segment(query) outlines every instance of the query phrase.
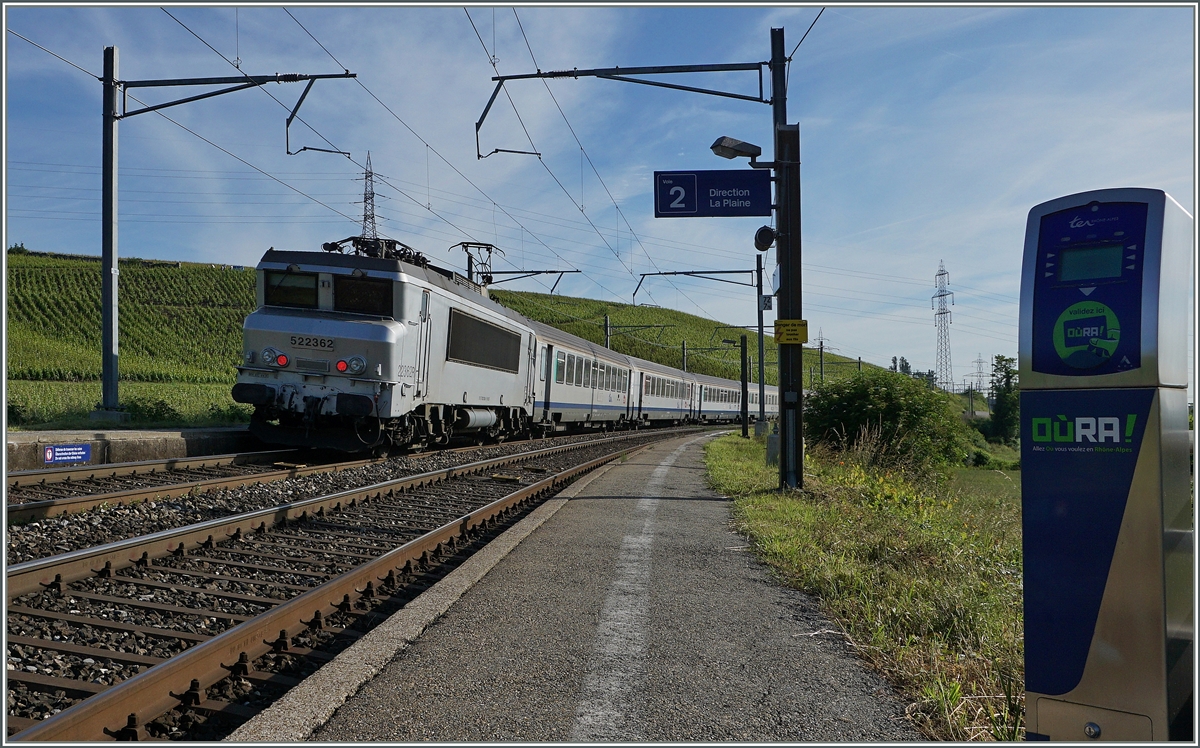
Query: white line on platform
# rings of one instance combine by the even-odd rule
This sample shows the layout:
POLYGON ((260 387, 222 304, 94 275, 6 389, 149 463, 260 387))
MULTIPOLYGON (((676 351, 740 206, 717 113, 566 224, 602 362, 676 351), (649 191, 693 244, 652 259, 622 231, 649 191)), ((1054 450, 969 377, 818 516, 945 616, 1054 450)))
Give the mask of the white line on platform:
POLYGON ((625 535, 616 563, 615 575, 602 609, 593 656, 582 685, 580 703, 576 710, 572 741, 625 741, 642 739, 642 726, 635 696, 641 689, 645 673, 645 624, 648 610, 652 547, 656 528, 655 520, 659 499, 667 474, 682 452, 705 435, 687 441, 662 460, 654 470, 645 488, 645 494, 635 505, 636 514, 629 533, 625 535))

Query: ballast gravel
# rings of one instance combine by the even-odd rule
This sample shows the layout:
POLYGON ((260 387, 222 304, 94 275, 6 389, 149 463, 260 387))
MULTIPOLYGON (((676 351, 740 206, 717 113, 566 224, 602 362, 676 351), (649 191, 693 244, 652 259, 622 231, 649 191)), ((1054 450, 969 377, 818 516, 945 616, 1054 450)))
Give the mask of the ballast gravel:
POLYGON ((482 460, 554 446, 598 440, 597 434, 544 440, 515 442, 465 451, 433 452, 421 455, 393 457, 387 461, 334 473, 318 473, 277 482, 214 490, 199 494, 127 505, 107 506, 84 512, 42 519, 23 525, 9 525, 6 558, 10 565, 227 516, 362 487, 409 476, 458 466, 482 460))

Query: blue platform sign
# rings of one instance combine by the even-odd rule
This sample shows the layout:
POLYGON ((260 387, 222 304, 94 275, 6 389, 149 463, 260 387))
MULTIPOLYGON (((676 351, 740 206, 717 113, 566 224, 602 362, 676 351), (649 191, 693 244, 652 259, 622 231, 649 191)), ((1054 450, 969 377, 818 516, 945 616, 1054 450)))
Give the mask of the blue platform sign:
POLYGON ((65 444, 63 445, 47 445, 44 449, 44 464, 68 462, 91 462, 91 444, 65 444))
POLYGON ((718 217, 771 216, 771 192, 769 171, 764 169, 720 170, 681 172, 654 172, 655 186, 655 217, 718 217))

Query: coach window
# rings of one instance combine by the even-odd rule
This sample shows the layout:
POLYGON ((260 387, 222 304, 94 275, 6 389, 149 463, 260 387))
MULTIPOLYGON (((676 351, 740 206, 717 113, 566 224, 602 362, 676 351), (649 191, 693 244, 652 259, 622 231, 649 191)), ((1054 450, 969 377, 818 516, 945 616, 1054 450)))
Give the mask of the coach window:
POLYGON ((574 384, 574 377, 575 373, 576 359, 573 354, 568 354, 566 366, 566 378, 568 384, 574 384))
POLYGON ((548 367, 547 350, 546 346, 542 346, 540 349, 539 360, 539 381, 546 381, 548 367))
POLYGON ((562 384, 564 381, 564 376, 566 365, 566 356, 565 352, 559 351, 556 355, 555 380, 555 383, 562 384))
POLYGON ((317 274, 295 273, 267 270, 264 276, 264 303, 269 306, 277 306, 316 309, 318 305, 317 274))
POLYGON ((593 377, 591 376, 592 368, 591 362, 587 361, 583 361, 583 377, 582 386, 586 388, 591 386, 593 377))
POLYGON ((391 279, 383 278, 358 277, 351 275, 335 275, 334 280, 334 310, 338 311, 391 317, 393 313, 393 304, 392 297, 393 283, 391 279))

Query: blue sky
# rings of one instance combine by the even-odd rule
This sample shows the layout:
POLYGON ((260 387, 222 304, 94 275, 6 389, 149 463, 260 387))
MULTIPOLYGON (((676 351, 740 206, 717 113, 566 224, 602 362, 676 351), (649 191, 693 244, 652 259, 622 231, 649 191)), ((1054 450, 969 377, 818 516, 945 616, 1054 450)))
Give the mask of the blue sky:
MULTIPOLYGON (((476 7, 464 8, 287 6, 228 7, 182 6, 156 7, 7 7, 5 26, 93 73, 101 72, 103 47, 117 45, 125 80, 237 75, 232 59, 248 74, 356 72, 359 80, 318 81, 302 106, 290 143, 349 151, 351 155, 284 153, 284 121, 304 84, 270 85, 164 110, 125 119, 120 126, 120 256, 253 265, 267 247, 306 249, 359 233, 362 164, 371 152, 380 232, 422 250, 435 263, 464 267, 459 241, 493 242, 505 250, 494 269, 580 269, 559 283, 560 294, 629 302, 642 272, 753 268, 755 218, 653 219, 652 174, 655 170, 734 168, 707 148, 721 134, 759 143, 770 156, 770 110, 766 105, 602 80, 521 81, 508 85, 517 113, 502 93, 479 134, 481 149, 530 150, 530 138, 543 157, 505 154, 476 159, 474 125, 492 92, 492 55, 504 75, 546 69, 766 61, 771 26, 784 26, 790 52, 821 6, 737 8, 639 7, 476 7)), ((951 338, 956 382, 975 372, 975 359, 1016 354, 1017 300, 1025 218, 1031 206, 1061 195, 1102 187, 1137 186, 1162 188, 1195 214, 1195 17, 1190 7, 828 7, 792 59, 787 110, 802 132, 804 315, 838 353, 883 365, 903 355, 920 371, 936 367, 936 335, 930 299, 939 262, 944 260, 955 295, 951 338)), ((34 250, 100 254, 100 86, 96 80, 9 33, 5 35, 5 240, 34 250)), ((636 299, 739 325, 755 322, 753 290, 745 287, 675 277, 647 279, 636 299)), ((755 73, 697 75, 674 82, 757 94, 755 73)), ((187 95, 180 88, 131 90, 147 104, 187 95)), ((507 284, 514 289, 548 291, 553 277, 507 284)))

